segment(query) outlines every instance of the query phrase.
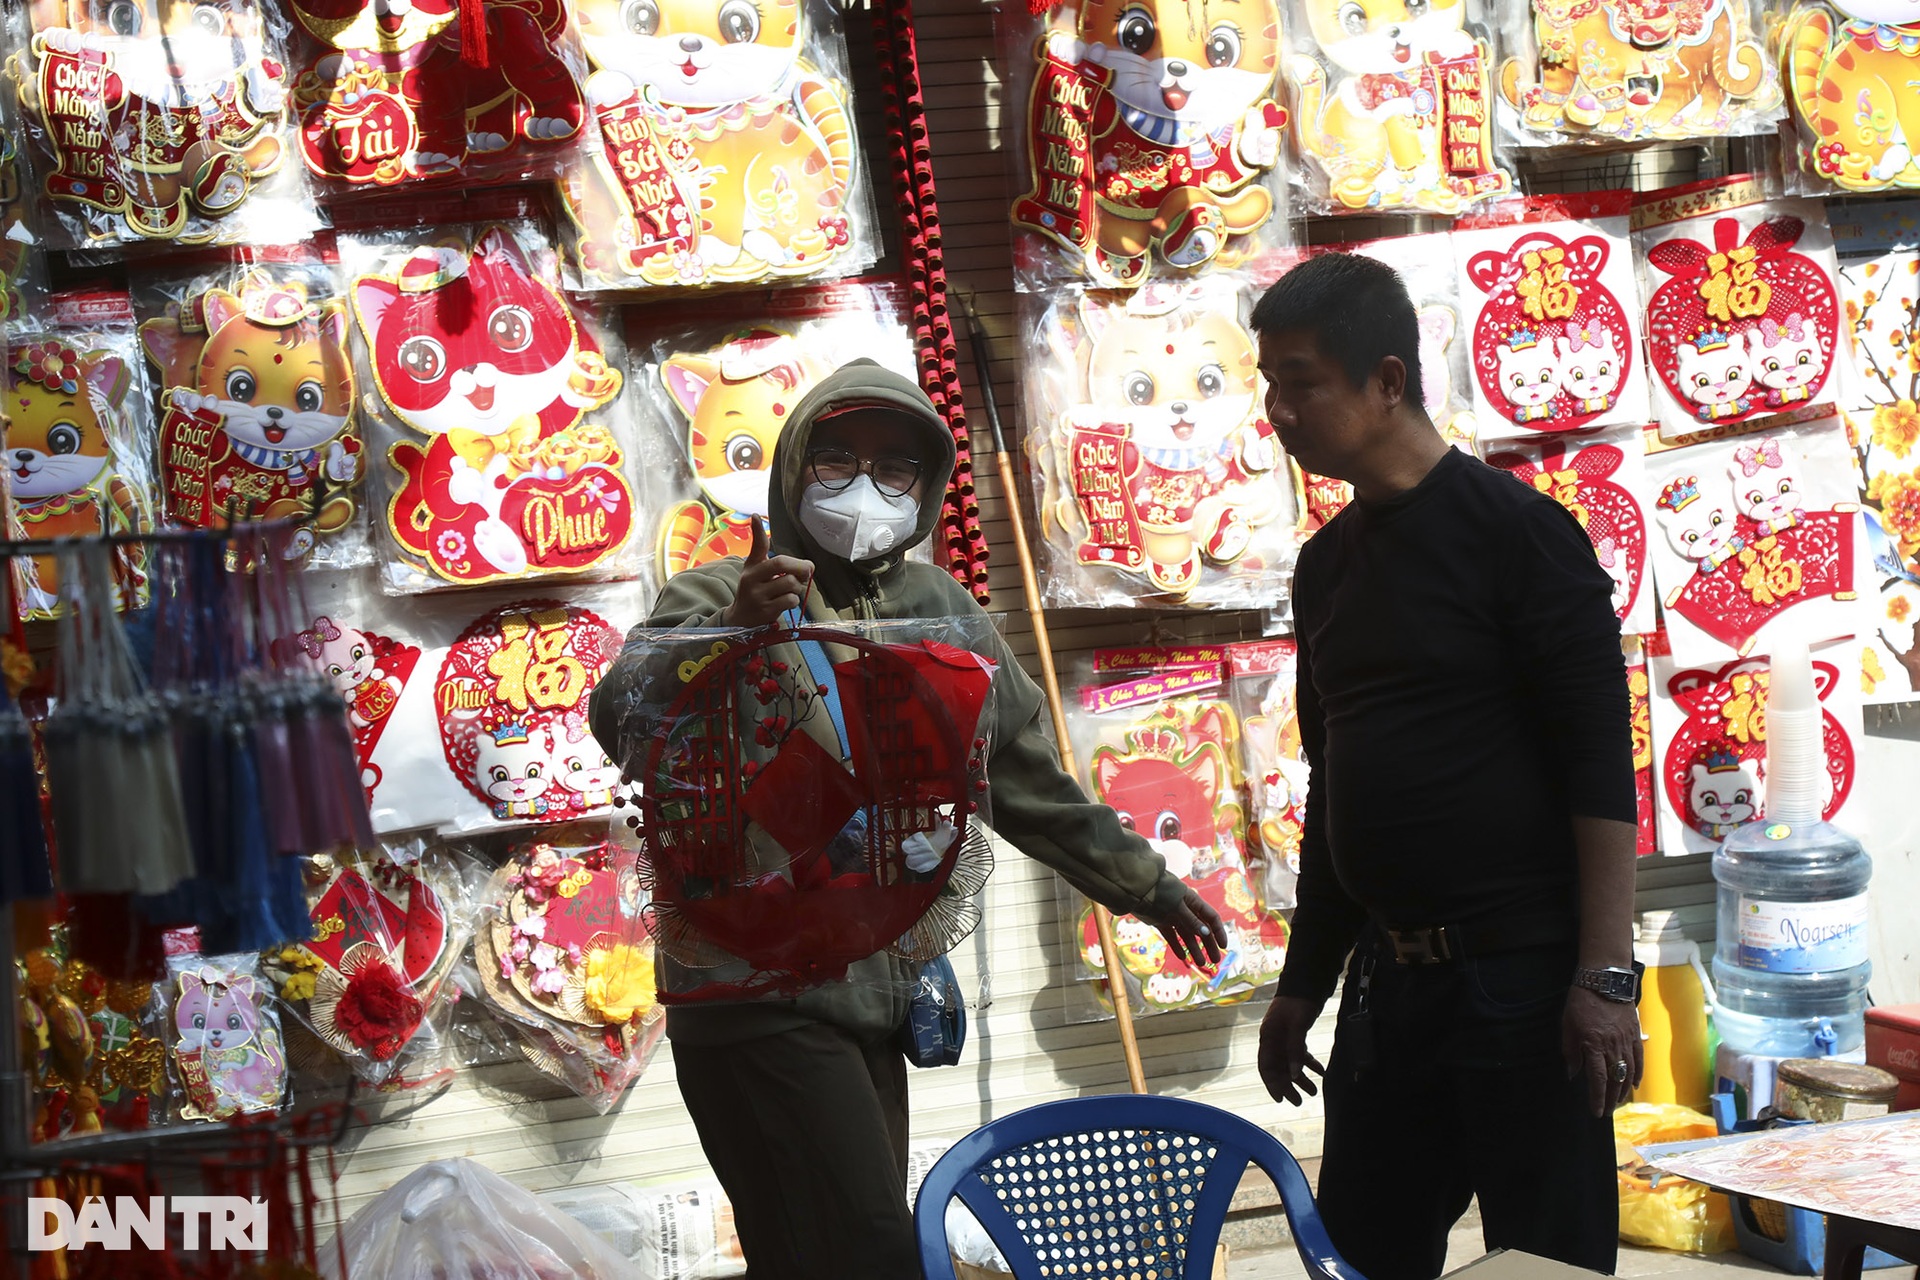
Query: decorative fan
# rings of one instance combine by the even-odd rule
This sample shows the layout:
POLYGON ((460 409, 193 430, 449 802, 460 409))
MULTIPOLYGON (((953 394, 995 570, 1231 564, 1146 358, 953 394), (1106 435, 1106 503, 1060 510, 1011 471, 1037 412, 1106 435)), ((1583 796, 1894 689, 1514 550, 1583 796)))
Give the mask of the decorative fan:
POLYGON ((988 743, 978 734, 995 666, 973 652, 929 640, 887 644, 839 631, 805 628, 756 632, 704 646, 698 657, 674 665, 673 692, 659 697, 641 726, 629 718, 627 777, 640 795, 627 825, 638 834, 641 883, 651 894, 646 921, 664 954, 700 975, 692 989, 662 991, 666 1003, 792 992, 844 977, 850 964, 881 951, 918 963, 943 953, 969 933, 979 918, 973 899, 991 871, 991 852, 976 823, 988 743))

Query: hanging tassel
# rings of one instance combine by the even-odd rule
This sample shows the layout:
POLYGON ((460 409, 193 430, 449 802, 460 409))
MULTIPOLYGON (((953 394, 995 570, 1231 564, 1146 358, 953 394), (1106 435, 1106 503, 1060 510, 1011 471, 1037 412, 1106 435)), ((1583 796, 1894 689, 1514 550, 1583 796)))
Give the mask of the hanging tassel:
POLYGON ((468 65, 483 68, 491 66, 487 35, 485 0, 459 0, 459 28, 461 40, 461 60, 468 65))

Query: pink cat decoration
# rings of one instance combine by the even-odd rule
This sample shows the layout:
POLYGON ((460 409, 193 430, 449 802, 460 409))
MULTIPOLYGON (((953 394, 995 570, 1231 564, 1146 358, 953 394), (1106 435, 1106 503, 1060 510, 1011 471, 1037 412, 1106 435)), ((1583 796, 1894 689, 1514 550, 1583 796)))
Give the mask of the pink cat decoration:
POLYGON ((224 1120, 236 1114, 277 1110, 283 1096, 287 1066, 278 1028, 262 1004, 254 976, 228 974, 215 967, 180 973, 179 994, 175 1006, 176 1040, 172 1049, 176 1070, 187 1099, 179 1114, 188 1119, 224 1120))

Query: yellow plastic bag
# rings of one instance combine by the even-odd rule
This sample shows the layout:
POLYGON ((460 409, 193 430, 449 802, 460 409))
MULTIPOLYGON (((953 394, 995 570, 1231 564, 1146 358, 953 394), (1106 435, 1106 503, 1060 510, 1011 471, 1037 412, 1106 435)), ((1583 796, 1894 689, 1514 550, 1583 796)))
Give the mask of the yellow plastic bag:
POLYGON ((1621 1107, 1614 1114, 1619 1193, 1619 1238, 1627 1243, 1683 1252, 1708 1254, 1729 1251, 1736 1247, 1731 1209, 1727 1197, 1699 1183, 1672 1176, 1662 1176, 1655 1187, 1652 1168, 1635 1152, 1635 1146, 1713 1137, 1718 1132, 1711 1118, 1679 1105, 1634 1103, 1621 1107))

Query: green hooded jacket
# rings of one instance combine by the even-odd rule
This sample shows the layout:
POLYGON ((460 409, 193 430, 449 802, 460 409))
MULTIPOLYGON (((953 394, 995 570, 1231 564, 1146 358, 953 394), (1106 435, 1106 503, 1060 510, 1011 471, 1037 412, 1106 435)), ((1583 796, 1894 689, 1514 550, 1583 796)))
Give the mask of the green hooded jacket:
MULTIPOLYGON (((806 615, 819 624, 858 619, 937 618, 981 614, 979 603, 946 570, 903 559, 904 553, 931 536, 943 515, 939 499, 951 476, 956 452, 950 431, 920 387, 866 359, 853 360, 822 380, 795 407, 774 450, 767 553, 810 559, 816 567, 806 615), (856 564, 824 552, 801 526, 796 513, 805 483, 803 475, 813 425, 828 412, 859 407, 894 409, 919 438, 926 476, 916 530, 881 558, 856 564)), ((990 631, 993 657, 1000 665, 988 776, 992 827, 1003 839, 1058 873, 1082 893, 1115 911, 1163 919, 1186 891, 1144 839, 1122 826, 1113 809, 1091 802, 1079 784, 1063 771, 1043 725, 1044 701, 1040 690, 1018 664, 997 631, 990 631)), ((836 1024, 864 1039, 878 1039, 902 1025, 906 1015, 911 974, 902 961, 878 953, 850 968, 848 978, 787 999, 675 1006, 668 1010, 668 1033, 682 1043, 714 1045, 743 1041, 820 1021, 836 1024)), ((672 577, 645 623, 646 627, 715 627, 734 598, 744 561, 731 557, 672 577)), ((614 759, 623 759, 614 717, 629 682, 617 662, 591 696, 592 729, 614 759)))

